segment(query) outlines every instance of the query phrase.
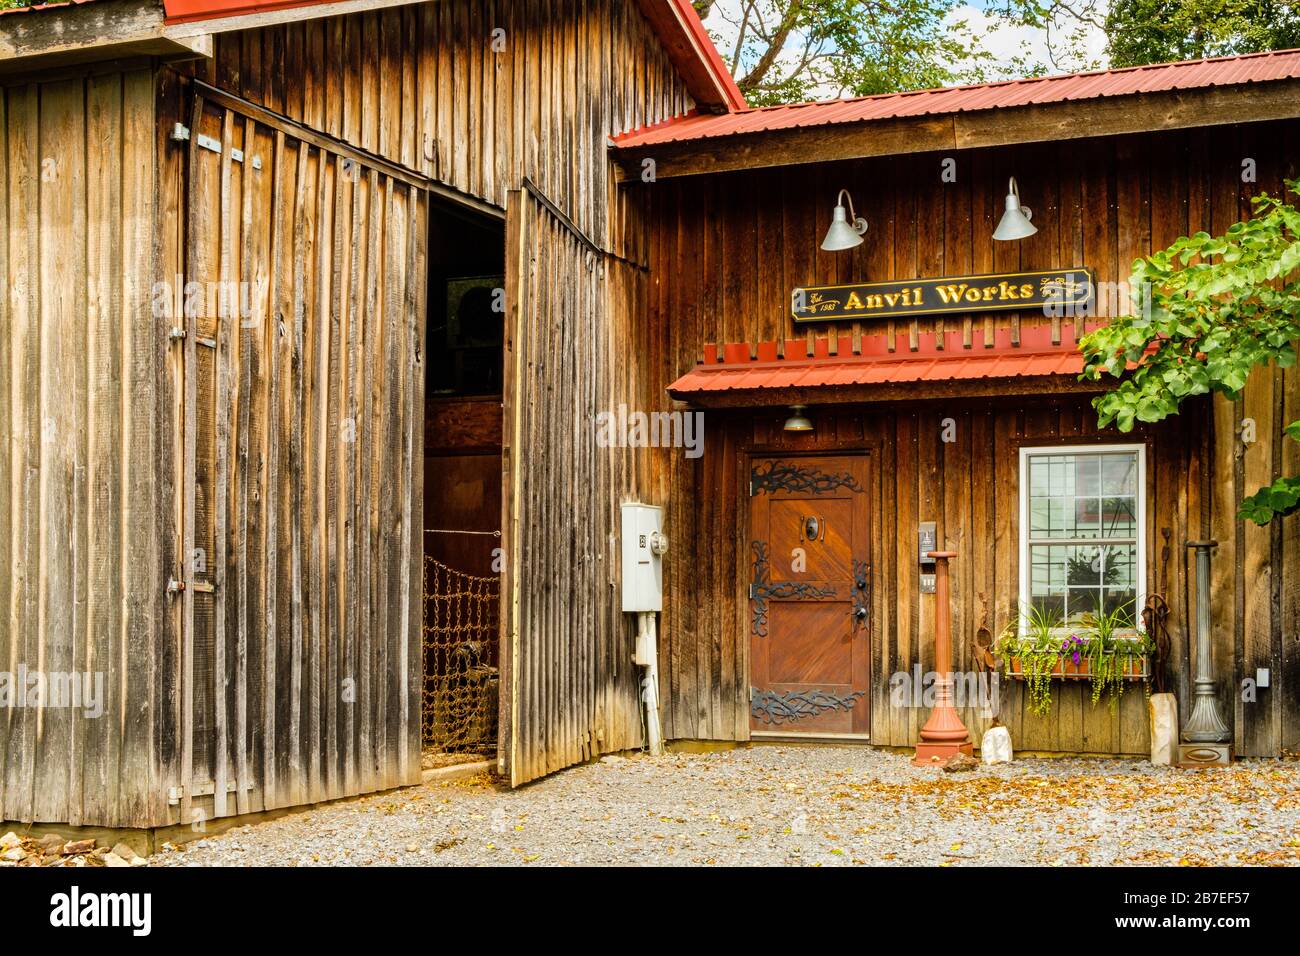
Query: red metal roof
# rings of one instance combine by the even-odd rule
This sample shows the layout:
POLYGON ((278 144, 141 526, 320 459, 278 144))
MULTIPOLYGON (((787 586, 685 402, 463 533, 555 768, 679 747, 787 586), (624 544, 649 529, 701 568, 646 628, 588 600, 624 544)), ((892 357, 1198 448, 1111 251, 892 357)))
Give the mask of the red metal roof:
POLYGON ((905 337, 898 340, 903 350, 890 352, 886 335, 862 336, 860 354, 851 353, 852 337, 845 335, 838 338, 838 354, 831 356, 829 339, 816 339, 812 357, 807 355, 806 338, 785 342, 785 358, 778 357, 777 342, 760 343, 754 350, 746 343, 725 345, 720 355, 718 345, 705 346, 704 362, 667 387, 671 396, 683 398, 724 391, 745 392, 772 389, 800 389, 853 385, 868 385, 1068 375, 1077 377, 1083 370, 1083 357, 1068 330, 1060 344, 1052 344, 1050 326, 1022 329, 1020 345, 1013 345, 1011 329, 996 329, 993 344, 985 346, 983 329, 972 330, 972 348, 963 347, 961 331, 945 332, 942 349, 934 332, 920 334, 918 351, 907 351, 905 337))
POLYGON ((695 100, 714 113, 747 108, 744 97, 709 35, 691 0, 636 0, 649 25, 659 37, 670 60, 686 82, 695 100))
POLYGON ((1300 49, 1093 72, 838 100, 745 109, 722 115, 689 114, 615 137, 616 147, 629 148, 802 127, 820 126, 905 117, 975 111, 1147 93, 1273 81, 1300 77, 1300 49))

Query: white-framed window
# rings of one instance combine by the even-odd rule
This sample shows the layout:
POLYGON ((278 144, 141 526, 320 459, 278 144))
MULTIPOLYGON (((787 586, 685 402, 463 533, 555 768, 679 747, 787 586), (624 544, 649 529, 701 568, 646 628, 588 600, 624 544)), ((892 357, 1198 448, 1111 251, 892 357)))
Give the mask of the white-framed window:
POLYGON ((1144 604, 1146 556, 1145 448, 1141 445, 1088 445, 1020 448, 1020 599, 1022 607, 1034 607, 1067 624, 1076 623, 1085 615, 1124 609, 1136 624, 1144 604))

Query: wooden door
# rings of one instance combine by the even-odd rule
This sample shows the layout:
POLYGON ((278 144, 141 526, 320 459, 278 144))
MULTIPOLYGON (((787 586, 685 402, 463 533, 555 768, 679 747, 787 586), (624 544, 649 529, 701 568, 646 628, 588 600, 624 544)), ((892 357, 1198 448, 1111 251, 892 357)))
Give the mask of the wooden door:
POLYGON ((858 455, 754 459, 750 467, 750 530, 751 733, 802 736, 867 736, 869 729, 870 594, 872 578, 869 558, 868 457, 858 455))
POLYGON ((179 704, 182 746, 177 799, 185 823, 196 812, 221 816, 335 798, 419 781, 421 632, 420 567, 424 303, 427 196, 418 179, 214 89, 196 84, 189 138, 185 298, 174 323, 184 351, 183 630, 179 704))
POLYGON ((622 386, 614 376, 629 344, 616 338, 617 318, 637 300, 638 271, 599 254, 532 188, 510 192, 507 203, 506 332, 503 462, 503 535, 500 755, 513 786, 609 752, 640 747, 643 741, 639 670, 632 662, 634 618, 622 613, 617 585, 619 505, 639 495, 627 450, 601 446, 594 422, 598 411, 617 406, 622 386))

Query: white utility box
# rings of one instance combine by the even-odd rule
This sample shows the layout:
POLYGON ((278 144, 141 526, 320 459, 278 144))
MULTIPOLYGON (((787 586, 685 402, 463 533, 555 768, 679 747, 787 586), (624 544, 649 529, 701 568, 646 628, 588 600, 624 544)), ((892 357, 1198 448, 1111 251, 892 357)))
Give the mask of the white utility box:
POLYGON ((621 507, 622 611, 632 613, 657 612, 662 610, 663 573, 662 557, 667 551, 668 543, 663 531, 663 511, 662 507, 633 503, 624 503, 621 507))

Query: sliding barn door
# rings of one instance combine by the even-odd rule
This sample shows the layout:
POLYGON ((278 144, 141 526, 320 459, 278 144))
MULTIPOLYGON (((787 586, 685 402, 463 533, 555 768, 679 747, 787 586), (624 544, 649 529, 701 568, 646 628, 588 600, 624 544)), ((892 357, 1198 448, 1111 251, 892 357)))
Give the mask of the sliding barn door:
POLYGON ((629 623, 619 610, 617 524, 619 502, 632 486, 628 450, 598 446, 595 414, 615 406, 624 388, 618 377, 636 361, 612 330, 611 314, 621 314, 615 302, 632 281, 621 264, 610 264, 530 189, 510 192, 507 205, 507 326, 503 458, 505 473, 503 492, 505 568, 502 584, 503 658, 501 752, 514 786, 607 752, 641 746, 643 737, 629 623))
POLYGON ((419 184, 320 136, 204 87, 194 101, 189 144, 186 276, 176 295, 184 352, 183 599, 181 804, 186 823, 194 813, 225 815, 311 802, 419 781, 420 552, 426 196, 419 184))

